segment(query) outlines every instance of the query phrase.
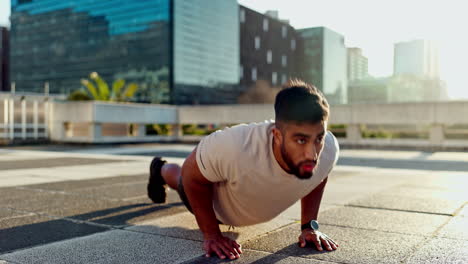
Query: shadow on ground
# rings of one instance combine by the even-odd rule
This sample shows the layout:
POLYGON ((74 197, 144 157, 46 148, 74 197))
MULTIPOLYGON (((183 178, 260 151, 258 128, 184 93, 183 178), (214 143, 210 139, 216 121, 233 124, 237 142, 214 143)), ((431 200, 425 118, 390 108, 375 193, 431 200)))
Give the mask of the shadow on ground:
POLYGON ((315 246, 309 244, 304 248, 299 247, 297 243, 294 243, 290 245, 273 253, 260 251, 254 251, 244 248, 244 252, 239 259, 235 260, 225 259, 223 260, 215 256, 208 258, 204 256, 199 257, 182 263, 185 264, 207 264, 228 263, 230 262, 235 263, 237 262, 254 264, 277 263, 296 263, 300 260, 297 258, 302 258, 301 260, 305 263, 315 263, 319 261, 316 259, 310 259, 310 256, 317 255, 329 254, 332 252, 326 251, 321 252, 315 249, 315 246), (304 258, 306 255, 308 258, 304 258), (287 259, 290 261, 285 261, 287 259), (293 260, 290 258, 294 258, 293 260))
POLYGON ((0 230, 0 253, 5 253, 20 249, 27 248, 39 245, 92 234, 101 232, 117 228, 121 228, 129 226, 129 221, 132 219, 157 212, 173 210, 180 211, 186 210, 181 207, 182 203, 175 203, 163 205, 158 205, 143 203, 112 208, 61 218, 57 218, 39 214, 36 217, 52 219, 52 220, 6 228, 0 230))

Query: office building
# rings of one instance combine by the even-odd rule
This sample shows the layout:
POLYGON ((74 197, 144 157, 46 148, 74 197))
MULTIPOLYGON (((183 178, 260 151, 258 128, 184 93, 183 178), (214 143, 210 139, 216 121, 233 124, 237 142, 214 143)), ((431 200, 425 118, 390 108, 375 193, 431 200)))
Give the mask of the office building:
POLYGON ((139 87, 136 101, 152 102, 164 88, 169 90, 168 102, 176 104, 211 103, 223 103, 232 99, 228 93, 238 85, 239 77, 239 29, 238 6, 236 1, 157 0, 145 1, 121 0, 96 1, 90 0, 12 0, 11 25, 11 43, 14 48, 11 52, 11 78, 16 84, 17 90, 41 92, 45 82, 49 83, 50 93, 68 93, 81 87, 79 79, 88 77, 91 72, 97 72, 108 82, 121 78, 139 83, 139 87))
POLYGON ((257 81, 264 81, 272 87, 279 87, 291 78, 297 77, 296 70, 297 42, 299 37, 294 28, 284 21, 280 20, 277 11, 270 11, 266 14, 262 14, 243 6, 239 6, 240 38, 240 64, 239 68, 241 89, 245 91, 255 85, 257 81))
POLYGON ((343 104, 347 103, 347 54, 343 36, 325 27, 316 27, 297 30, 302 38, 299 44, 299 52, 298 71, 301 78, 308 82, 313 84, 324 93, 330 104, 343 104))
POLYGON ((359 48, 347 48, 347 76, 348 82, 364 79, 368 77, 368 58, 366 57, 362 54, 362 50, 359 48))
POLYGON ((354 81, 349 83, 348 91, 349 101, 350 104, 363 103, 379 104, 384 103, 417 102, 432 102, 448 100, 446 83, 438 79, 430 79, 409 74, 401 74, 388 77, 380 78, 368 78, 354 81))
POLYGON ((388 103, 390 102, 391 82, 392 77, 385 77, 381 78, 369 78, 356 80, 349 82, 348 87, 348 104, 358 104, 373 103, 377 104, 388 103))
POLYGON ((394 75, 405 74, 410 74, 431 79, 439 79, 440 75, 439 66, 439 55, 438 48, 435 42, 426 40, 415 40, 413 41, 401 42, 394 44, 394 75))
POLYGON ((9 74, 9 30, 5 27, 0 27, 0 91, 9 91, 10 89, 9 74))

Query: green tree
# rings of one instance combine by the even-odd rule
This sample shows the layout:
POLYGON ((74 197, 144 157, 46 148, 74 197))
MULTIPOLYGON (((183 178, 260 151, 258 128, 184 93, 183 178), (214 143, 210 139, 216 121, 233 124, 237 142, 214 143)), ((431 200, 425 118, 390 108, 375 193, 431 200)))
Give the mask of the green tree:
POLYGON ((83 89, 72 92, 68 98, 71 100, 90 100, 88 99, 84 99, 86 94, 92 100, 94 100, 120 102, 130 101, 138 89, 138 85, 134 83, 130 83, 126 85, 125 80, 121 79, 115 80, 112 85, 112 90, 109 89, 109 85, 101 78, 97 72, 94 72, 89 75, 90 80, 86 79, 81 79, 81 84, 87 89, 87 93, 83 89))
POLYGON ((69 94, 69 95, 67 98, 67 100, 74 101, 83 101, 92 100, 90 96, 88 94, 84 89, 78 89, 80 90, 76 90, 69 94))
POLYGON ((115 78, 122 79, 129 79, 137 83, 138 83, 139 88, 135 96, 137 98, 140 100, 145 101, 156 104, 164 103, 168 103, 170 98, 169 75, 169 70, 167 67, 163 67, 158 70, 149 70, 145 68, 138 70, 132 70, 118 73, 114 75, 115 78))

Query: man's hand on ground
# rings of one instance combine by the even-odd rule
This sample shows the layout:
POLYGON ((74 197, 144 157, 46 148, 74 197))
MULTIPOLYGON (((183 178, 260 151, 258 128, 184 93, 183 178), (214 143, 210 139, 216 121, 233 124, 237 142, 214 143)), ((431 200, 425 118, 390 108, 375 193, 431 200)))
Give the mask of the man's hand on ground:
POLYGON ((242 254, 241 245, 235 241, 221 235, 216 236, 211 238, 205 238, 204 241, 203 248, 206 254, 205 257, 210 257, 214 252, 220 259, 224 259, 227 257, 230 259, 236 259, 240 257, 240 254, 242 254))
POLYGON ((321 231, 315 231, 311 229, 304 229, 299 237, 299 243, 300 247, 305 247, 307 242, 313 243, 319 251, 323 250, 322 246, 325 248, 330 251, 335 250, 337 249, 339 245, 325 234, 320 232, 321 231))

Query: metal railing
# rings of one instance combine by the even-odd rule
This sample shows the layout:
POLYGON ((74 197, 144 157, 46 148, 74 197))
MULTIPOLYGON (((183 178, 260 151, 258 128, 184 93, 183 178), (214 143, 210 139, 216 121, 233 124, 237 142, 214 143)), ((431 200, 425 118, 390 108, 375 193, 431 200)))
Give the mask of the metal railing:
POLYGON ((0 98, 0 117, 4 118, 0 124, 0 138, 5 142, 9 142, 17 140, 35 140, 48 139, 49 109, 50 102, 42 100, 31 100, 12 98, 0 98))

